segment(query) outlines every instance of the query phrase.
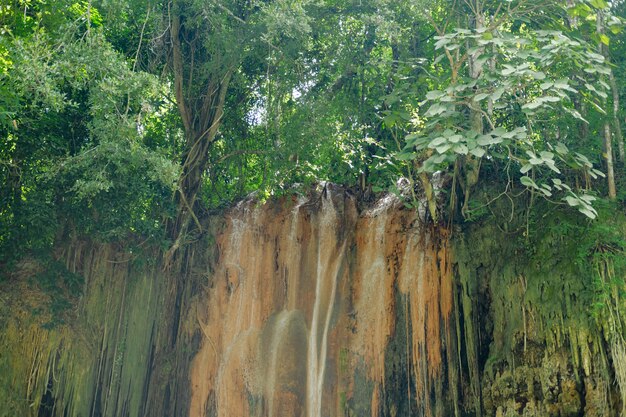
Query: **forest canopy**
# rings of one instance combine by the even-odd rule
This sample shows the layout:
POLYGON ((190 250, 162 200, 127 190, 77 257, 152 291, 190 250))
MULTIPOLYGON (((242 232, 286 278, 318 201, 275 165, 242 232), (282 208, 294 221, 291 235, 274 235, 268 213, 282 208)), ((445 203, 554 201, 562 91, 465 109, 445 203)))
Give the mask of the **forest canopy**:
POLYGON ((305 190, 314 182, 329 181, 344 184, 365 197, 384 190, 402 195, 409 207, 423 206, 429 222, 472 222, 495 200, 524 198, 529 206, 538 200, 579 213, 582 218, 596 219, 598 199, 614 204, 624 204, 623 96, 625 92, 624 2, 599 0, 168 0, 7 0, 0 5, 0 251, 2 261, 26 250, 48 248, 58 239, 86 236, 106 241, 132 238, 160 245, 170 256, 202 232, 205 215, 253 192, 260 198, 305 190))

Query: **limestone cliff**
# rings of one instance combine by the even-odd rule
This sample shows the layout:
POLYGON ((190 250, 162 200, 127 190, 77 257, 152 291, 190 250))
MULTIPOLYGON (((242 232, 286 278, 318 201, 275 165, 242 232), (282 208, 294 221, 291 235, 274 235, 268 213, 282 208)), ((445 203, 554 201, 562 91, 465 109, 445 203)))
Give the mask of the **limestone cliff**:
MULTIPOLYGON (((307 196, 292 196, 262 204, 251 199, 206 222, 211 233, 188 245, 176 264, 163 271, 160 250, 76 241, 60 245, 55 255, 60 266, 56 274, 57 290, 67 292, 67 277, 81 277, 82 296, 67 299, 69 307, 61 314, 53 308, 55 299, 38 278, 50 273, 50 265, 30 258, 11 268, 10 279, 0 286, 0 416, 191 416, 308 416, 618 416, 624 404, 621 393, 626 352, 621 333, 619 297, 615 298, 614 318, 595 315, 572 294, 593 290, 593 282, 566 262, 541 260, 539 267, 491 224, 476 225, 462 229, 424 227, 414 212, 389 195, 372 204, 360 203, 347 191, 330 184, 307 196)), ((556 245, 546 249, 546 253, 559 253, 556 245)))

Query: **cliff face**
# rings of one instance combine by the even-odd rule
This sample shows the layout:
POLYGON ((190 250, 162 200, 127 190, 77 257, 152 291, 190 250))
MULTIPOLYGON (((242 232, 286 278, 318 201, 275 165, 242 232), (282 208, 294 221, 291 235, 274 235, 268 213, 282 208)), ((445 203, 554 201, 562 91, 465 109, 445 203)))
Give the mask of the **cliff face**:
POLYGON ((344 190, 328 186, 306 198, 291 197, 265 204, 243 201, 220 218, 211 220, 211 237, 189 245, 177 264, 163 272, 158 251, 138 253, 95 244, 73 243, 56 252, 66 274, 84 277, 82 297, 70 301, 71 309, 51 327, 50 295, 34 283, 49 267, 38 262, 22 263, 1 287, 0 390, 0 416, 307 416, 542 416, 617 415, 623 405, 619 383, 625 357, 623 339, 609 336, 616 323, 606 320, 574 318, 587 310, 570 297, 590 284, 585 279, 546 280, 546 273, 577 274, 564 261, 534 269, 505 238, 487 226, 454 232, 421 227, 414 213, 389 196, 364 209, 344 190), (547 308, 538 304, 547 299, 549 290, 554 304, 547 308))
POLYGON ((435 407, 430 403, 436 398, 441 400, 439 408, 450 410, 444 403, 443 386, 456 368, 447 366, 451 351, 452 282, 445 241, 437 240, 417 227, 412 213, 393 206, 394 199, 381 200, 375 207, 358 214, 353 200, 344 195, 326 190, 314 200, 287 201, 279 207, 258 207, 244 203, 229 214, 227 228, 218 240, 220 260, 205 297, 197 306, 198 322, 202 330, 201 348, 191 363, 191 416, 310 416, 345 415, 353 410, 356 415, 387 415, 393 407, 395 413, 422 412, 429 415, 435 407))

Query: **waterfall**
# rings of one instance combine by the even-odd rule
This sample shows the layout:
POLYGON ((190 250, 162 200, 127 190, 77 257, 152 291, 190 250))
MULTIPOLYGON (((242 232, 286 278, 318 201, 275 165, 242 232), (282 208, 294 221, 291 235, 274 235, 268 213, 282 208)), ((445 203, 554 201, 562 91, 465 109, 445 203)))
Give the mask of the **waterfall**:
POLYGON ((324 374, 326 363, 329 327, 335 301, 338 274, 344 252, 345 243, 337 250, 336 234, 337 222, 337 215, 329 195, 325 193, 322 198, 322 205, 319 223, 319 235, 317 245, 317 262, 315 299, 309 337, 309 346, 307 360, 308 367, 307 380, 308 403, 307 407, 308 417, 321 417, 322 399, 323 394, 324 374))
POLYGON ((305 198, 285 198, 280 204, 263 205, 250 201, 243 202, 229 214, 227 226, 217 239, 220 255, 214 272, 208 276, 207 293, 198 304, 198 319, 203 335, 201 346, 191 365, 191 417, 227 416, 274 417, 286 416, 307 417, 343 416, 349 403, 358 401, 359 415, 379 416, 390 393, 386 385, 402 383, 401 392, 393 394, 425 401, 434 393, 425 379, 441 376, 441 361, 422 367, 414 361, 440 358, 446 335, 430 328, 444 323, 439 306, 451 304, 435 297, 452 295, 438 290, 443 278, 437 269, 441 256, 417 228, 415 212, 403 209, 395 197, 389 196, 362 211, 344 191, 328 189, 305 198), (402 361, 400 377, 385 369, 400 366, 387 358, 391 344, 402 346, 400 356, 392 360, 402 361), (398 298, 405 300, 406 308, 396 306, 398 298), (426 337, 437 337, 430 347, 426 337), (398 333, 399 320, 404 331, 398 333))

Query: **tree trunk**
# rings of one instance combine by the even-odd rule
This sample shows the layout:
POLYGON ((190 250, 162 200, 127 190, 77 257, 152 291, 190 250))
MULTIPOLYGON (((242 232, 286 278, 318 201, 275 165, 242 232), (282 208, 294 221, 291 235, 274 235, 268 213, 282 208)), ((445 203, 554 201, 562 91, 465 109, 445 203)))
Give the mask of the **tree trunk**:
MULTIPOLYGON (((477 184, 479 178, 481 159, 469 154, 463 160, 464 184, 464 203, 462 209, 463 218, 469 216, 469 204, 472 187, 477 184)), ((470 129, 481 135, 483 132, 483 115, 480 110, 481 104, 472 98, 470 113, 470 129)), ((483 63, 478 59, 484 51, 482 48, 469 56, 469 77, 475 80, 479 78, 483 70, 483 63)), ((480 1, 475 1, 474 4, 473 24, 470 25, 476 30, 483 28, 485 23, 480 1)))
MULTIPOLYGON (((568 14, 567 17, 568 22, 569 26, 570 29, 574 29, 578 27, 578 19, 576 16, 572 16, 568 14)), ((575 0, 567 0, 566 4, 568 9, 576 6, 575 0)))
POLYGON ((616 190, 613 159, 612 144, 611 131, 609 122, 605 120, 604 127, 604 136, 605 152, 607 164, 608 195, 611 200, 614 200, 616 197, 616 190))
POLYGON ((206 85, 200 93, 191 91, 194 67, 185 68, 186 60, 194 61, 195 48, 184 51, 181 39, 189 37, 180 16, 172 16, 170 31, 172 50, 171 65, 174 77, 174 93, 185 131, 186 147, 183 157, 181 174, 176 195, 178 209, 176 218, 168 227, 168 234, 174 242, 165 256, 165 265, 169 266, 173 256, 182 245, 192 220, 200 232, 202 227, 195 212, 204 174, 208 168, 209 150, 216 139, 224 112, 224 105, 233 69, 218 71, 209 78, 206 85), (192 56, 187 57, 185 51, 192 56), (189 86, 186 92, 185 85, 189 86))
MULTIPOLYGON (((467 357, 470 375, 470 387, 474 401, 475 417, 482 417, 482 400, 480 374, 478 367, 478 350, 477 346, 478 334, 477 330, 472 323, 467 323, 467 334, 468 348, 467 357)), ((479 178, 481 159, 469 153, 462 162, 465 186, 464 193, 464 203, 462 209, 462 214, 465 219, 469 214, 469 202, 472 187, 477 184, 479 178)), ((480 102, 472 99, 470 111, 470 128, 479 134, 483 134, 483 115, 480 102)), ((484 28, 485 24, 485 18, 482 7, 482 0, 474 0, 472 3, 471 28, 477 30, 484 28)), ((475 80, 479 78, 483 70, 483 64, 478 59, 484 51, 482 47, 470 55, 468 60, 470 78, 475 80)), ((464 306, 464 314, 468 319, 475 311, 473 303, 469 303, 467 307, 464 306)), ((469 287, 463 289, 464 296, 468 295, 469 287)))
POLYGON ((621 125, 619 117, 619 113, 620 103, 619 92, 613 71, 611 70, 609 75, 610 85, 612 91, 613 101, 613 127, 615 134, 615 139, 617 143, 619 155, 619 160, 623 165, 626 157, 625 154, 623 135, 621 129, 621 125))
MULTIPOLYGON (((616 192, 614 168, 614 162, 612 146, 612 141, 610 124, 608 120, 605 120, 603 125, 605 155, 607 166, 607 172, 608 194, 609 199, 614 200, 616 197, 616 192)), ((604 33, 604 17, 602 12, 598 12, 596 21, 597 23, 596 29, 598 34, 601 35, 604 33)), ((608 58, 608 52, 601 41, 598 44, 599 53, 608 58)), ((606 98, 603 101, 603 107, 606 108, 607 104, 606 98)))

